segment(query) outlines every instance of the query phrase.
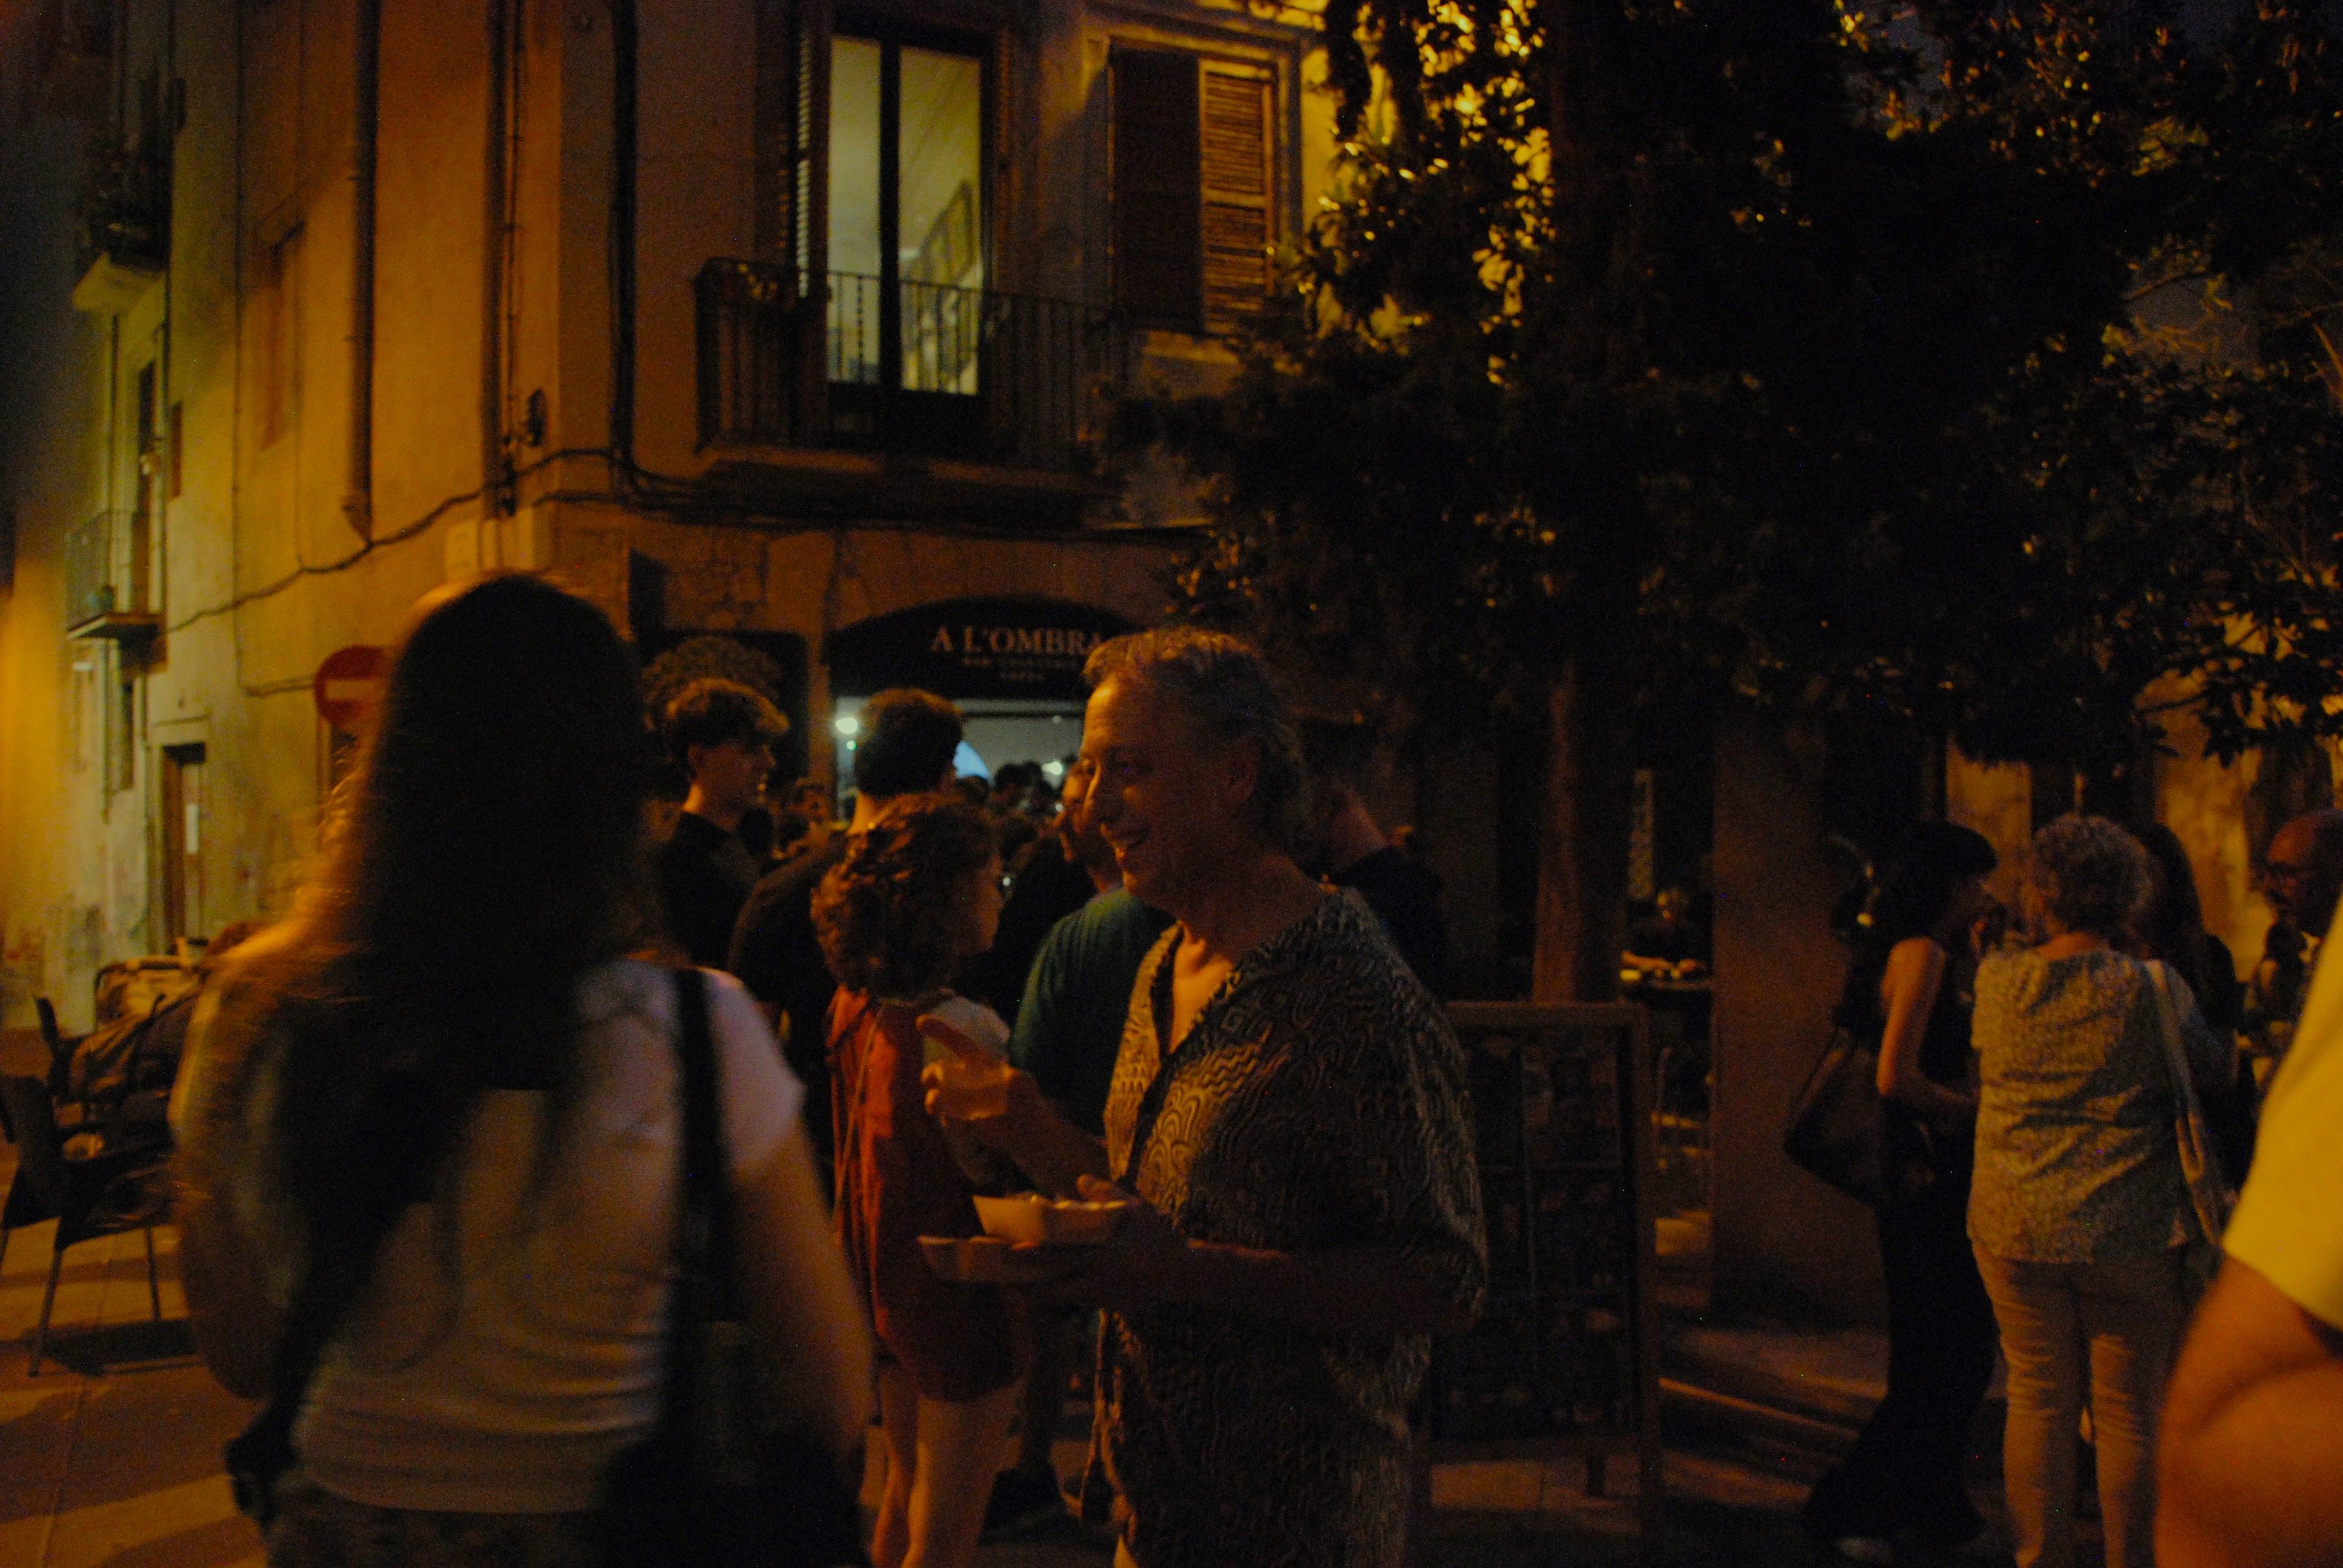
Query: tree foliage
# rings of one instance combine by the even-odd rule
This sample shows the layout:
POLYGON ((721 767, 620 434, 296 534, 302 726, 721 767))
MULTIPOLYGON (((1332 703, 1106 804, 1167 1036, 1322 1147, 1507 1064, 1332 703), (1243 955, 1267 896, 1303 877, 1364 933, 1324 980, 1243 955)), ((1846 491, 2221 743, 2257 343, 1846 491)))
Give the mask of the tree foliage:
POLYGON ((1953 733, 1981 756, 2084 763, 2126 754, 2177 690, 2199 699, 2217 749, 2231 754, 2270 728, 2343 731, 2343 629, 2333 620, 2343 469, 2334 264, 2343 226, 2343 86, 2335 49, 2300 9, 2263 0, 2217 37, 2193 42, 2156 7, 2051 0, 1334 0, 1326 24, 1345 137, 1340 194, 1314 221, 1227 395, 1167 410, 1167 434, 1216 487, 1218 524, 1181 579, 1192 614, 1245 624, 1373 703, 1435 718, 1547 687, 1566 669, 1624 683, 1649 701, 1727 689, 1791 707, 1866 709, 1953 733))

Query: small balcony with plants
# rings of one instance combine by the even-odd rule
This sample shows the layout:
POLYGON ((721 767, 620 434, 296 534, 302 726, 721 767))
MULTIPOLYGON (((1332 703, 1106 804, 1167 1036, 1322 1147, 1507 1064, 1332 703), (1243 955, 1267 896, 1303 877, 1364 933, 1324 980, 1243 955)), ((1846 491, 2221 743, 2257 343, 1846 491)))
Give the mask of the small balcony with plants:
POLYGON ((82 191, 77 216, 78 281, 72 300, 77 310, 116 316, 132 307, 161 276, 167 263, 171 191, 166 163, 146 146, 119 141, 98 146, 82 191))

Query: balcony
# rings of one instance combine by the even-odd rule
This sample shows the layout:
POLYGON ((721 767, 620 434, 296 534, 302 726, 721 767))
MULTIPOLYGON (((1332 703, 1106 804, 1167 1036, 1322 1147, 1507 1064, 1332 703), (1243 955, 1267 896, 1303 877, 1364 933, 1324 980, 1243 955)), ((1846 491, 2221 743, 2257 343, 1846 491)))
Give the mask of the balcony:
POLYGON ((148 529, 145 514, 116 509, 102 511, 68 530, 65 541, 65 622, 68 637, 131 641, 152 638, 160 628, 160 617, 151 609, 148 581, 148 529))
POLYGON ((148 147, 118 143, 95 149, 93 168, 81 195, 78 217, 78 265, 82 275, 72 297, 75 308, 94 314, 120 315, 135 305, 161 276, 167 260, 170 196, 167 165, 148 147))
POLYGON ((1127 374, 1127 342, 1117 318, 1104 309, 1056 299, 831 273, 822 299, 803 294, 789 267, 735 260, 711 260, 698 277, 699 434, 703 448, 819 447, 1074 477, 1091 476, 1111 401, 1127 374))

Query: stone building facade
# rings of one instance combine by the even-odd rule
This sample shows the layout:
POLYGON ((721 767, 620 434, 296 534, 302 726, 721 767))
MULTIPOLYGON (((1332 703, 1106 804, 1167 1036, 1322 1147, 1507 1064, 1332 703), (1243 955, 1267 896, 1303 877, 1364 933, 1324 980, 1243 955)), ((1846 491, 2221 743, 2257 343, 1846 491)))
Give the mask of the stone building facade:
POLYGON ((1118 391, 1209 388, 1330 175, 1333 134, 1309 14, 1193 0, 30 0, 0 11, 0 1023, 24 1026, 39 994, 84 1024, 98 964, 287 909, 350 740, 320 715, 318 670, 336 650, 387 645, 417 596, 447 578, 498 567, 548 572, 590 596, 651 653, 695 632, 738 634, 782 666, 814 777, 835 774, 852 703, 890 663, 889 635, 925 639, 950 621, 961 650, 921 668, 1028 750, 1072 709, 1080 638, 1153 618, 1192 498, 1159 464, 1111 462, 1102 437, 1118 391))

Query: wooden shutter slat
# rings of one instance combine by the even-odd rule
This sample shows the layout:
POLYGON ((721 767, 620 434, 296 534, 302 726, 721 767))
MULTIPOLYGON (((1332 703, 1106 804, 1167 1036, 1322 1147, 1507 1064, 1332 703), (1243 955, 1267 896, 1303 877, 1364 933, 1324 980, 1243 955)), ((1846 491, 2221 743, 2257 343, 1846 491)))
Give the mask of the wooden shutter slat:
POLYGON ((1255 72, 1207 67, 1202 81, 1201 186, 1205 327, 1210 333, 1234 331, 1261 309, 1271 285, 1270 159, 1271 83, 1255 72))
POLYGON ((1111 57, 1113 233, 1117 301, 1131 323, 1198 330, 1203 295, 1198 60, 1193 55, 1166 50, 1117 50, 1111 57))
POLYGON ((1215 198, 1241 195, 1266 196, 1266 168, 1263 155, 1265 109, 1262 82, 1219 71, 1207 71, 1204 79, 1202 185, 1215 198))

